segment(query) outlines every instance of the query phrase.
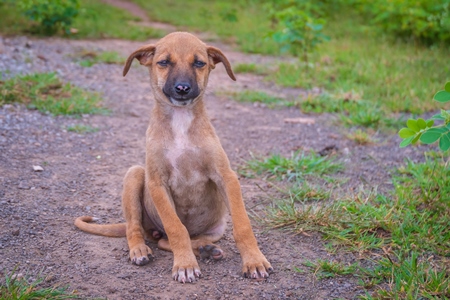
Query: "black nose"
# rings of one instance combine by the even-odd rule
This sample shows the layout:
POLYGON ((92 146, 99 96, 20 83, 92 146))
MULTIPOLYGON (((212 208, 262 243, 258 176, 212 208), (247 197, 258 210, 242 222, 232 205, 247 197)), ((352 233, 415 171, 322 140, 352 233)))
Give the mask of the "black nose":
POLYGON ((185 95, 189 93, 191 89, 191 88, 190 84, 186 83, 177 83, 175 86, 175 90, 177 94, 181 95, 185 95))

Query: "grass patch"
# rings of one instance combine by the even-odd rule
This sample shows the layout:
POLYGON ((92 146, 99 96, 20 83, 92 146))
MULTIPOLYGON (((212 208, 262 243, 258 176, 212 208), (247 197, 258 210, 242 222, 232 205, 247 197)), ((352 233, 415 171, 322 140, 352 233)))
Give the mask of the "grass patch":
POLYGON ((325 200, 330 199, 331 191, 325 189, 319 186, 312 185, 304 181, 300 181, 290 185, 288 189, 280 190, 281 192, 290 197, 295 201, 302 202, 313 202, 325 200))
POLYGON ((360 17, 352 15, 351 11, 346 12, 336 12, 339 17, 330 18, 327 28, 331 29, 327 34, 332 38, 329 42, 321 44, 318 50, 311 57, 311 64, 307 73, 302 63, 294 64, 281 63, 277 72, 270 73, 270 79, 283 86, 301 87, 308 89, 315 87, 321 87, 335 94, 350 93, 356 93, 363 99, 382 110, 388 112, 403 112, 417 114, 436 109, 437 105, 431 101, 435 91, 439 90, 450 74, 450 66, 442 66, 441 62, 446 60, 448 53, 445 47, 425 48, 395 41, 375 34, 375 29, 367 26, 360 26, 365 23, 360 17))
POLYGON ((30 108, 36 109, 42 112, 48 112, 54 115, 75 115, 88 114, 105 113, 108 111, 100 105, 101 99, 99 95, 94 93, 88 92, 69 83, 63 84, 59 79, 55 73, 38 73, 29 75, 15 77, 5 81, 0 81, 0 105, 11 103, 22 103, 26 105, 30 108))
POLYGON ((44 278, 38 278, 37 280, 30 282, 24 277, 13 273, 11 274, 5 274, 4 282, 0 283, 0 299, 9 300, 26 300, 49 299, 79 299, 77 296, 70 292, 68 292, 68 287, 60 287, 56 286, 52 287, 44 287, 44 278))
POLYGON ((76 124, 75 125, 67 126, 67 131, 72 132, 81 133, 79 134, 87 133, 91 133, 98 132, 99 130, 99 129, 88 125, 76 124))
POLYGON ((342 93, 334 95, 328 93, 324 93, 316 96, 309 95, 307 99, 301 101, 297 101, 296 104, 304 113, 337 113, 342 124, 349 126, 353 126, 377 129, 380 128, 400 128, 404 122, 403 118, 393 117, 395 116, 390 117, 388 112, 384 110, 378 105, 366 100, 362 100, 359 95, 352 92, 347 93, 342 93))
MULTIPOLYGON (((364 267, 360 263, 348 264, 344 264, 336 261, 318 260, 314 262, 308 261, 303 263, 315 276, 319 280, 327 278, 333 278, 339 276, 351 276, 359 278, 359 285, 368 289, 383 283, 389 287, 376 290, 371 294, 366 291, 366 295, 359 297, 365 299, 446 299, 449 295, 450 291, 449 287, 450 283, 450 279, 446 271, 437 267, 430 263, 433 257, 428 257, 420 254, 416 251, 413 251, 405 255, 398 254, 398 252, 382 257, 372 262, 373 267, 364 267)), ((305 272, 301 268, 296 268, 297 272, 305 272)))
POLYGON ((164 36, 165 32, 160 30, 132 23, 140 20, 127 11, 119 8, 114 7, 98 1, 81 0, 81 6, 83 9, 78 18, 74 22, 73 27, 78 29, 79 31, 75 38, 87 38, 91 39, 104 38, 117 38, 129 40, 147 40, 150 38, 158 38, 164 36))
POLYGON ((361 280, 361 285, 370 287, 371 285, 381 283, 387 283, 388 287, 375 290, 372 294, 367 293, 362 299, 448 299, 450 296, 450 279, 448 271, 441 267, 445 262, 441 260, 435 260, 432 255, 425 255, 415 250, 408 252, 394 251, 394 253, 385 256, 375 262, 375 266, 371 268, 360 268, 356 275, 363 278, 361 280))
POLYGON ((306 261, 302 264, 311 269, 316 277, 316 278, 321 279, 328 278, 332 278, 337 276, 350 275, 354 274, 358 269, 358 264, 345 265, 342 263, 335 261, 317 260, 316 262, 306 261))
POLYGON ((374 143, 373 140, 368 133, 360 129, 358 129, 350 133, 346 134, 346 137, 354 142, 359 145, 369 145, 374 143))
MULTIPOLYGON (((327 249, 332 252, 342 249, 364 253, 366 266, 359 265, 353 274, 361 279, 360 284, 366 288, 377 286, 376 290, 371 296, 368 292, 364 298, 369 299, 389 298, 408 299, 430 298, 434 299, 450 297, 450 275, 445 266, 450 255, 450 180, 450 170, 448 164, 437 158, 429 156, 424 163, 409 162, 398 170, 398 174, 393 179, 395 189, 389 197, 375 192, 358 194, 350 198, 339 199, 331 203, 311 203, 300 197, 289 196, 275 202, 265 218, 268 225, 275 228, 285 228, 296 233, 315 231, 321 232, 328 242, 327 249), (372 252, 385 254, 371 257, 372 252)), ((335 266, 320 261, 310 265, 321 278, 338 275, 340 271, 336 271, 335 266)))
POLYGON ((73 56, 78 62, 81 66, 90 67, 94 65, 99 63, 112 64, 122 64, 125 62, 126 58, 123 57, 118 53, 114 51, 94 52, 96 51, 83 50, 73 56))
MULTIPOLYGON (((98 1, 80 0, 81 9, 79 14, 74 20, 72 27, 77 29, 78 33, 68 36, 61 32, 56 35, 60 36, 84 39, 115 38, 131 40, 145 40, 151 38, 161 37, 165 34, 160 30, 134 24, 138 19, 125 10, 120 9, 98 1)), ((13 35, 34 34, 33 29, 33 22, 23 16, 17 6, 17 3, 12 1, 0 1, 0 32, 5 35, 13 35)))
POLYGON ((280 47, 271 40, 264 37, 270 29, 271 21, 264 9, 260 1, 253 1, 239 0, 230 2, 225 0, 211 1, 206 6, 204 1, 200 0, 184 1, 171 1, 170 5, 164 2, 153 0, 132 0, 146 10, 151 19, 163 22, 174 24, 182 30, 197 31, 207 31, 215 33, 223 40, 231 44, 235 45, 241 50, 245 52, 255 53, 278 54, 280 47))
POLYGON ((249 64, 245 63, 239 63, 241 64, 236 64, 233 69, 236 74, 243 73, 250 73, 258 75, 267 75, 269 72, 266 67, 258 64, 250 63, 249 64))
POLYGON ((258 91, 248 90, 240 92, 227 92, 226 95, 239 102, 261 103, 265 104, 269 107, 274 108, 272 107, 286 105, 288 101, 285 100, 285 99, 270 95, 264 92, 258 91))
POLYGON ((274 154, 265 158, 259 158, 255 157, 247 162, 246 166, 241 170, 242 174, 250 177, 256 175, 262 176, 267 179, 271 179, 291 181, 300 180, 309 175, 320 176, 336 172, 342 169, 342 164, 341 164, 326 156, 321 156, 313 152, 293 152, 289 158, 278 154, 274 154))

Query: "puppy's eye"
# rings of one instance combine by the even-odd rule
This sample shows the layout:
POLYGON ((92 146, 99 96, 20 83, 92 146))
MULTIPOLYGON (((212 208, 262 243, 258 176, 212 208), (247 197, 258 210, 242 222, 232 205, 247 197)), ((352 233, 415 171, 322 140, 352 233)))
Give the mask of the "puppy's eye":
POLYGON ((163 61, 158 61, 157 64, 161 66, 165 67, 169 65, 169 61, 167 60, 161 60, 163 61))
POLYGON ((196 60, 194 63, 194 66, 198 68, 201 68, 206 65, 206 63, 201 61, 196 60))

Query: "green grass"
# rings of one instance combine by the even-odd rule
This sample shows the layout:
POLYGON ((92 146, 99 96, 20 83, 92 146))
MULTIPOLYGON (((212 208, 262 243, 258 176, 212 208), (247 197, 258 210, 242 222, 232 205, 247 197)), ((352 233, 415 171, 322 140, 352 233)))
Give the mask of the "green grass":
POLYGON ((67 131, 72 132, 81 133, 79 134, 88 133, 93 133, 99 131, 99 129, 88 125, 76 124, 67 127, 67 131))
POLYGON ((346 265, 342 263, 335 261, 328 261, 319 259, 315 262, 307 261, 304 262, 303 265, 313 270, 314 275, 319 279, 328 278, 332 278, 338 276, 348 275, 352 275, 359 269, 357 264, 346 265))
MULTIPOLYGON (((108 5, 99 1, 80 0, 81 7, 80 12, 71 26, 79 31, 74 35, 66 36, 60 31, 58 35, 73 38, 87 39, 110 38, 115 38, 131 40, 145 40, 150 38, 161 37, 165 33, 159 30, 138 25, 132 23, 140 20, 124 10, 108 5)), ((15 3, 11 1, 0 1, 0 32, 5 35, 20 35, 33 33, 33 23, 23 16, 15 3)))
MULTIPOLYGON (((318 260, 314 262, 306 261, 302 264, 309 269, 314 274, 317 279, 334 278, 340 276, 347 276, 358 277, 360 285, 368 289, 383 283, 389 287, 386 289, 378 289, 371 293, 367 292, 359 298, 366 299, 446 299, 449 295, 450 291, 449 287, 450 279, 446 271, 430 264, 429 257, 419 254, 416 250, 404 255, 395 252, 380 258, 371 263, 375 266, 369 267, 364 267, 361 263, 345 264, 336 261, 318 260)), ((306 271, 297 267, 295 271, 304 273, 306 271)))
POLYGON ((246 166, 240 171, 247 176, 253 176, 255 175, 262 176, 267 179, 273 179, 291 181, 300 180, 309 175, 320 176, 337 172, 342 169, 342 164, 341 164, 326 156, 321 156, 313 152, 293 152, 289 158, 278 154, 274 154, 268 157, 262 158, 255 157, 247 162, 246 166))
POLYGON ((450 296, 450 280, 448 271, 440 265, 445 262, 433 260, 433 256, 424 255, 414 250, 409 253, 402 253, 397 251, 380 259, 375 262, 375 266, 371 268, 361 268, 356 275, 362 277, 361 281, 361 285, 371 285, 386 282, 388 287, 375 290, 372 294, 368 293, 361 298, 366 299, 448 299, 450 296))
POLYGON ((233 69, 236 74, 243 73, 250 73, 258 75, 266 75, 270 73, 267 67, 263 66, 259 64, 252 63, 246 64, 248 63, 239 63, 234 66, 233 69))
POLYGON ((374 141, 368 132, 364 131, 360 129, 358 129, 354 131, 346 134, 346 137, 351 140, 353 140, 356 144, 361 145, 367 145, 372 144, 375 142, 374 141))
POLYGON ((365 23, 357 16, 346 13, 345 17, 341 15, 337 18, 331 18, 328 23, 329 33, 331 41, 321 44, 317 52, 312 55, 312 66, 307 73, 303 64, 280 64, 278 72, 271 73, 270 79, 281 85, 306 88, 321 87, 328 91, 339 100, 343 94, 352 92, 383 111, 389 112, 405 112, 417 114, 436 109, 438 105, 430 101, 435 93, 449 77, 450 71, 450 65, 442 65, 442 61, 447 61, 448 52, 446 48, 425 48, 395 41, 375 34, 375 29, 361 25, 365 23))
POLYGON ((4 282, 0 282, 0 299, 5 300, 38 300, 69 299, 80 299, 74 294, 67 291, 68 287, 60 287, 56 286, 52 287, 44 287, 44 279, 40 278, 30 283, 25 277, 20 277, 13 273, 11 274, 5 274, 4 282))
POLYGON ((317 63, 312 71, 305 73, 304 69, 296 65, 288 64, 280 64, 278 72, 272 73, 270 79, 283 86, 302 87, 308 89, 317 86, 322 87, 337 94, 344 92, 356 91, 365 100, 389 112, 407 112, 417 114, 436 109, 437 105, 430 101, 435 93, 449 77, 450 67, 441 66, 440 61, 445 61, 446 51, 438 49, 418 49, 410 48, 404 45, 391 45, 386 42, 379 42, 377 47, 373 41, 363 41, 363 47, 356 41, 341 41, 346 44, 354 44, 348 48, 339 45, 339 41, 330 42, 324 45, 316 56, 324 55, 332 57, 333 62, 330 66, 317 63))
POLYGON ((277 54, 279 51, 279 46, 266 37, 268 30, 271 26, 271 22, 263 8, 264 4, 259 1, 250 1, 240 0, 231 2, 223 0, 208 2, 206 6, 203 0, 183 1, 177 0, 171 1, 169 6, 166 2, 154 0, 132 0, 146 10, 151 19, 176 25, 180 30, 199 31, 208 31, 218 35, 223 40, 238 47, 241 51, 255 53, 277 54))
POLYGON ((306 100, 296 102, 296 106, 300 107, 303 112, 308 113, 314 112, 315 113, 337 113, 342 124, 351 127, 363 127, 377 129, 381 127, 399 127, 403 120, 394 118, 386 117, 386 112, 381 109, 378 105, 374 104, 369 101, 365 101, 357 98, 351 98, 352 93, 346 93, 340 96, 336 96, 326 93, 324 93, 317 96, 309 96, 306 100))
MULTIPOLYGON (((407 162, 393 178, 395 190, 389 195, 384 195, 373 192, 365 192, 349 197, 338 199, 332 202, 328 201, 310 202, 307 198, 294 196, 298 189, 293 189, 290 195, 274 202, 264 219, 271 228, 284 228, 295 233, 317 231, 322 233, 324 239, 328 241, 327 248, 331 253, 341 250, 359 252, 368 263, 358 265, 354 275, 360 278, 360 284, 367 289, 377 287, 372 294, 368 292, 364 298, 415 299, 422 298, 433 299, 450 297, 450 275, 445 267, 450 253, 450 170, 448 163, 430 154, 424 163, 407 162), (370 255, 377 252, 385 255, 370 255)), ((314 267, 315 273, 320 272, 319 278, 329 277, 340 274, 333 265, 328 265, 319 261, 309 267, 314 267)), ((258 171, 262 174, 265 172, 274 173, 274 168, 265 164, 265 171, 258 171)), ((282 176, 275 176, 279 180, 288 180, 282 176)))
POLYGON ((84 50, 72 55, 72 56, 80 65, 86 67, 90 67, 94 65, 99 63, 112 64, 122 64, 125 62, 126 58, 123 57, 118 53, 114 51, 106 51, 100 52, 84 50))
POLYGON ((269 107, 273 107, 277 106, 288 105, 288 101, 283 98, 278 97, 270 95, 264 92, 251 90, 246 90, 241 92, 226 92, 225 94, 231 98, 239 102, 261 103, 265 104, 269 107))
POLYGON ((312 185, 305 181, 298 181, 291 185, 290 184, 288 189, 283 189, 279 190, 287 196, 291 197, 295 202, 299 202, 318 201, 330 199, 331 191, 317 185, 312 185))
POLYGON ((18 76, 5 81, 0 81, 0 105, 11 103, 22 103, 26 105, 30 108, 36 109, 42 112, 48 112, 54 115, 77 115, 86 114, 105 113, 108 111, 101 106, 101 98, 95 93, 88 92, 69 83, 63 84, 59 79, 55 73, 36 73, 30 75, 18 76))

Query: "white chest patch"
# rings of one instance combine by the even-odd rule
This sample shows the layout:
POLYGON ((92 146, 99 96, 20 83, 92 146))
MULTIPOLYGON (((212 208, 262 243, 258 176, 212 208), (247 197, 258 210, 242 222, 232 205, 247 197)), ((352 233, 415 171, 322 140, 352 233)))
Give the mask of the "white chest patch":
POLYGON ((196 206, 200 200, 205 198, 205 193, 209 192, 207 183, 209 179, 206 173, 202 171, 203 167, 203 160, 200 149, 197 146, 190 138, 189 131, 192 127, 194 122, 194 115, 189 110, 183 109, 176 109, 170 125, 173 133, 173 140, 169 141, 166 145, 165 157, 172 168, 171 168, 168 179, 168 186, 178 212, 186 215, 190 214, 189 210, 191 206, 196 206))
POLYGON ((173 132, 174 140, 168 146, 168 150, 166 156, 172 166, 177 170, 177 159, 186 151, 194 148, 193 144, 189 141, 188 131, 192 123, 193 118, 193 114, 189 110, 183 109, 176 109, 172 118, 171 127, 173 132))

